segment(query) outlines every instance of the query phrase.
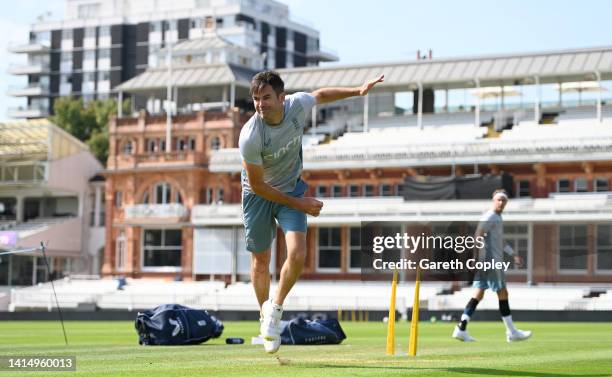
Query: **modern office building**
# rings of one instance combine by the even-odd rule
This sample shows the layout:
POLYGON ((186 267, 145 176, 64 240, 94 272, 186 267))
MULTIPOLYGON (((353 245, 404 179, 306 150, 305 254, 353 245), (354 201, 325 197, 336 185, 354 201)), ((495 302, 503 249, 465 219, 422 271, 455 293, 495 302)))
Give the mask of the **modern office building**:
MULTIPOLYGON (((274 68, 313 66, 321 62, 338 60, 334 53, 323 51, 320 47, 318 30, 291 20, 288 6, 273 0, 186 0, 164 1, 130 0, 105 1, 97 0, 66 0, 64 20, 58 21, 41 21, 32 25, 28 43, 9 47, 10 52, 27 55, 27 63, 10 67, 10 73, 27 77, 27 84, 9 89, 8 95, 25 98, 23 107, 9 109, 7 116, 15 118, 40 118, 52 114, 54 99, 63 96, 77 96, 86 100, 107 98, 116 95, 115 88, 121 83, 143 72, 148 68, 157 66, 160 58, 159 50, 178 42, 203 36, 206 29, 215 29, 220 38, 247 49, 260 56, 265 67, 274 68)), ((220 57, 212 55, 209 59, 213 62, 220 57)))

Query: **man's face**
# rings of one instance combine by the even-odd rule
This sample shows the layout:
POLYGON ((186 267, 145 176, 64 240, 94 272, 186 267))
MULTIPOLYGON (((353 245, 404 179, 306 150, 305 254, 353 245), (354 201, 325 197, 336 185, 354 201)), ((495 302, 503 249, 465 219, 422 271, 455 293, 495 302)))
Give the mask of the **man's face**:
POLYGON ((283 93, 277 95, 276 93, 270 85, 266 85, 258 92, 252 94, 255 109, 260 116, 268 123, 271 121, 280 121, 279 118, 283 110, 285 94, 283 93))
POLYGON ((494 197, 493 202, 494 211, 498 213, 502 213, 507 203, 507 199, 500 195, 498 195, 494 197))

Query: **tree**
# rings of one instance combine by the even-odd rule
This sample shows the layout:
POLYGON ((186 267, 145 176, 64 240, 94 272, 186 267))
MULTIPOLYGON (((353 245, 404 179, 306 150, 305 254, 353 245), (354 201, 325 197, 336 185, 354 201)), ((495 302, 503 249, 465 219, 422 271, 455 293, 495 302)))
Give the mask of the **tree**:
MULTIPOLYGON (((99 100, 90 101, 86 103, 80 98, 68 97, 61 97, 55 101, 54 108, 55 115, 50 118, 50 121, 71 134, 88 145, 92 153, 105 165, 108 155, 108 121, 111 115, 116 115, 117 103, 115 99, 99 100)), ((130 104, 129 100, 125 100, 123 103, 124 112, 129 112, 130 104)))

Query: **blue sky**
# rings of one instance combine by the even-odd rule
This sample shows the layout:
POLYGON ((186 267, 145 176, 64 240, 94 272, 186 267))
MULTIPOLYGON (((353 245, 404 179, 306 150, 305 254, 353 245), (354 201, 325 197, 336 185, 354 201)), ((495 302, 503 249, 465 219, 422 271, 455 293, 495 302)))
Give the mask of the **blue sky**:
MULTIPOLYGON (((432 48, 434 57, 448 57, 549 50, 600 46, 612 46, 612 28, 609 23, 612 12, 612 1, 600 0, 571 1, 567 0, 466 0, 462 1, 440 0, 389 0, 367 1, 343 0, 280 0, 289 5, 292 17, 299 21, 304 21, 320 31, 322 47, 338 53, 341 63, 363 63, 414 59, 417 49, 424 51, 432 48)), ((26 42, 30 23, 47 11, 52 11, 52 18, 62 18, 63 0, 38 1, 32 0, 11 1, 11 10, 6 7, 0 18, 0 120, 6 120, 6 107, 20 105, 25 101, 6 98, 5 92, 8 85, 25 85, 25 79, 7 76, 6 69, 10 63, 19 62, 20 57, 6 52, 7 43, 26 42)))

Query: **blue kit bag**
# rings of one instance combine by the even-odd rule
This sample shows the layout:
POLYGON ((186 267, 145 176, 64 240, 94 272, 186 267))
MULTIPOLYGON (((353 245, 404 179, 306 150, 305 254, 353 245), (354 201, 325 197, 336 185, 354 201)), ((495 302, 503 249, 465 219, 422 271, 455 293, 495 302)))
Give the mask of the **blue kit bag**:
POLYGON ((135 321, 135 327, 139 337, 139 344, 144 345, 185 345, 200 344, 212 338, 217 338, 222 334, 224 327, 221 321, 220 321, 206 311, 191 308, 176 304, 166 304, 144 312, 139 312, 135 321))
POLYGON ((333 344, 340 344, 346 337, 337 319, 321 320, 310 320, 299 317, 288 321, 281 321, 281 344, 286 345, 310 345, 333 344))

